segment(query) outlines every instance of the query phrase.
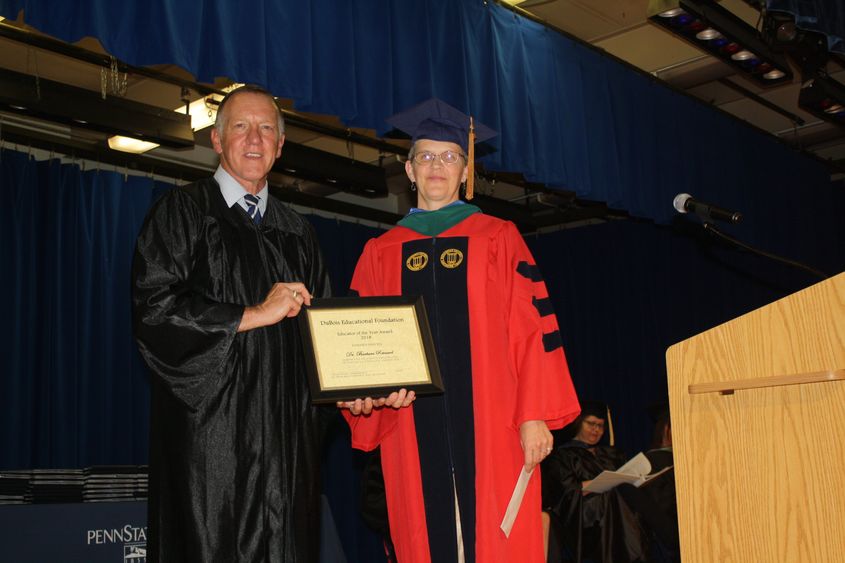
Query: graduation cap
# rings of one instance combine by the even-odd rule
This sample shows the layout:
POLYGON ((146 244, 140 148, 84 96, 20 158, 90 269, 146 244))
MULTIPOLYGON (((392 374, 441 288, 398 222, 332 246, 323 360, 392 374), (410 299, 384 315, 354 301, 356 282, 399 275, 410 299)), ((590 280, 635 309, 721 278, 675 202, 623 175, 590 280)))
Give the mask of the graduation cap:
POLYGON ((606 421, 609 417, 608 408, 606 404, 602 402, 591 400, 580 400, 581 410, 581 417, 592 416, 606 421))
POLYGON ((472 199, 474 179, 474 144, 496 136, 497 132, 480 123, 475 123, 472 117, 436 98, 432 98, 386 119, 387 123, 411 136, 413 144, 422 139, 451 142, 459 145, 467 156, 468 173, 467 178, 466 199, 472 199))

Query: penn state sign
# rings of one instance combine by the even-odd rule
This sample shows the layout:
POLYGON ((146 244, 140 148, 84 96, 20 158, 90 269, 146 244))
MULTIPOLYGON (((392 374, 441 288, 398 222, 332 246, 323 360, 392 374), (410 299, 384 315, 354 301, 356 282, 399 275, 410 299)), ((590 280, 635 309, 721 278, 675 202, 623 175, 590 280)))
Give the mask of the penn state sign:
POLYGON ((0 560, 18 563, 43 563, 49 561, 72 563, 146 563, 147 519, 147 501, 132 501, 128 502, 112 502, 61 504, 0 505, 0 560))

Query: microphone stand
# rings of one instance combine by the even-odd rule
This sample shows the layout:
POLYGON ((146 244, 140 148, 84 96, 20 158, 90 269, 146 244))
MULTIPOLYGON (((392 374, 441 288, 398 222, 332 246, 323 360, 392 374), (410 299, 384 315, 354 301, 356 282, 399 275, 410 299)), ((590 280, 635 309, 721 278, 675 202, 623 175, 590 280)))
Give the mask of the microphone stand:
POLYGON ((722 232, 712 222, 704 221, 703 228, 708 232, 754 254, 804 270, 814 275, 823 280, 827 280, 830 276, 805 264, 792 260, 755 248, 740 241, 722 232))

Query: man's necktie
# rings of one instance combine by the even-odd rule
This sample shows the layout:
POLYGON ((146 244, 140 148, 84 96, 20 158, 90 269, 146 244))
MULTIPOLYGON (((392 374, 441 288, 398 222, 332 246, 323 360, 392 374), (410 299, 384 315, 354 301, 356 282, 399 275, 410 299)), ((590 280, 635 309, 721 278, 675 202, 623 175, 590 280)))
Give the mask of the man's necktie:
POLYGON ((255 224, 260 224, 262 218, 261 213, 259 209, 259 202, 260 198, 252 194, 247 194, 243 197, 247 204, 247 214, 251 217, 255 224))

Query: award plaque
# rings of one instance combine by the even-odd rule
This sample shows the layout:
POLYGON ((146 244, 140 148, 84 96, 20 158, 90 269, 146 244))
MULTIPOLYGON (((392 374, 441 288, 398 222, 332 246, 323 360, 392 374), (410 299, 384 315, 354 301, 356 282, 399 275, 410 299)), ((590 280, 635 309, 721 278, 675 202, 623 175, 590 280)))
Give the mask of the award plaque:
POLYGON ((379 398, 403 388, 422 394, 443 392, 443 386, 422 297, 313 298, 311 306, 303 307, 298 317, 301 330, 312 400, 314 404, 351 400, 368 397, 379 398))

